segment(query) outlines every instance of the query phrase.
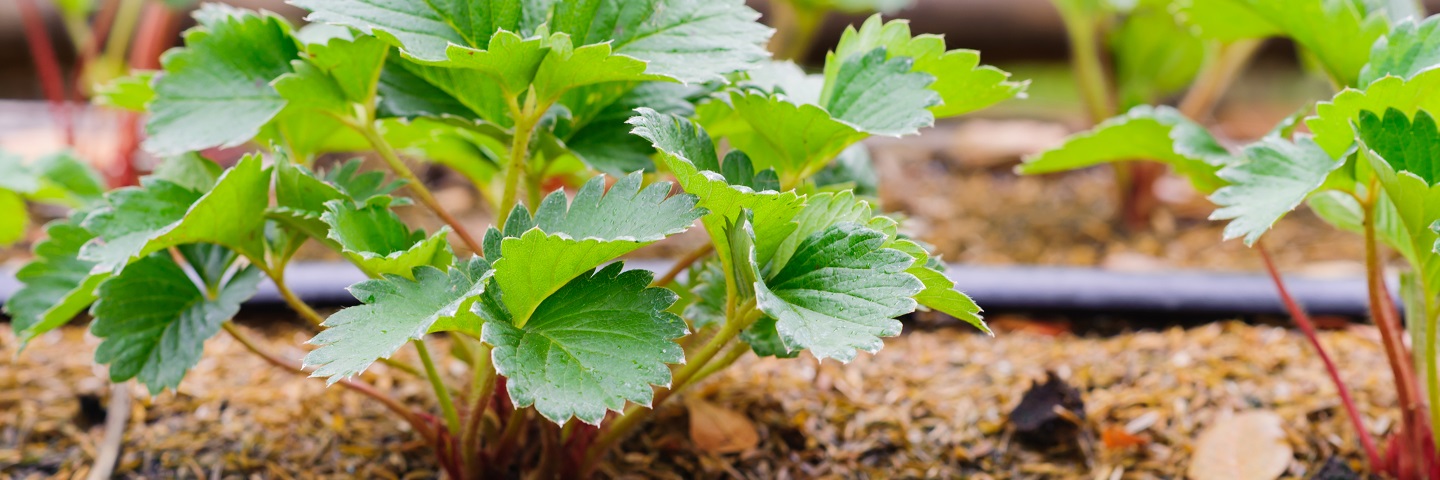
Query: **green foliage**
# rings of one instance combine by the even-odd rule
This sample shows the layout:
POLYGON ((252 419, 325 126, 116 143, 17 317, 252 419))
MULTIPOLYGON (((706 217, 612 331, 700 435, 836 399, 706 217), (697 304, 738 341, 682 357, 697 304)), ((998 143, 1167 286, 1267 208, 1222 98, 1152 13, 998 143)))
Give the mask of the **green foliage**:
POLYGON ((204 342, 217 333, 221 325, 239 311, 240 303, 254 294, 260 278, 259 270, 243 269, 215 292, 203 291, 166 253, 160 252, 143 258, 99 286, 98 299, 90 311, 95 318, 90 331, 103 339, 96 351, 96 362, 110 365, 110 380, 117 382, 135 378, 148 387, 152 394, 177 386, 187 371, 198 362, 204 342))
POLYGON ((1210 217, 1214 220, 1231 220, 1224 232, 1225 239, 1244 237, 1246 244, 1252 244, 1280 218, 1296 207, 1322 185, 1331 172, 1340 167, 1345 162, 1332 158, 1311 139, 1303 137, 1294 142, 1276 137, 1269 137, 1246 148, 1241 161, 1225 168, 1218 174, 1230 184, 1216 191, 1210 198, 1219 208, 1210 217))
POLYGON ((493 271, 484 259, 476 258, 465 264, 452 267, 445 271, 427 265, 416 267, 411 278, 389 274, 353 285, 349 290, 363 305, 344 309, 330 316, 323 325, 327 328, 308 342, 321 347, 305 355, 304 364, 316 367, 311 376, 327 377, 330 384, 363 371, 377 359, 388 357, 410 340, 421 338, 439 323, 448 321, 448 330, 479 331, 478 319, 469 313, 469 308, 484 291, 493 271))
POLYGON ((443 267, 452 263, 453 255, 446 240, 449 227, 444 227, 438 232, 427 237, 423 230, 411 230, 390 207, 389 197, 380 198, 358 206, 349 200, 331 200, 324 203, 325 211, 319 218, 328 228, 328 238, 336 242, 350 261, 372 276, 381 274, 396 275, 409 278, 415 268, 421 266, 443 267))
POLYGON ((290 61, 298 56, 298 47, 290 34, 290 26, 281 17, 208 4, 195 13, 200 25, 184 33, 186 47, 167 52, 162 59, 165 72, 153 81, 154 97, 146 104, 150 117, 146 124, 146 149, 162 155, 174 155, 216 146, 229 147, 243 144, 257 135, 262 127, 284 108, 286 102, 269 83, 290 70, 290 61))
POLYGON ((1292 39, 1306 50, 1339 86, 1354 86, 1359 84, 1361 69, 1370 58, 1371 46, 1389 30, 1389 23, 1383 12, 1373 11, 1357 0, 1182 0, 1179 13, 1206 38, 1227 42, 1239 40, 1283 36, 1292 39))
POLYGON ((22 343, 62 325, 84 310, 95 299, 94 288, 108 278, 108 274, 90 275, 95 263, 77 258, 81 247, 95 236, 82 228, 79 220, 83 213, 78 213, 69 218, 55 221, 46 226, 47 238, 34 246, 35 259, 16 272, 16 279, 24 285, 4 303, 4 312, 11 317, 11 327, 22 343))
POLYGON ((647 288, 652 276, 646 270, 623 272, 619 262, 574 278, 541 303, 522 327, 501 318, 486 318, 482 339, 494 346, 494 361, 497 371, 508 378, 507 387, 511 399, 520 407, 533 405, 544 418, 562 425, 572 417, 597 426, 608 410, 621 412, 627 401, 649 406, 654 386, 670 383, 669 365, 685 361, 681 347, 672 341, 687 333, 686 324, 676 315, 666 311, 675 301, 677 295, 663 288, 647 288))
POLYGON ((1407 79, 1388 77, 1375 81, 1362 90, 1347 89, 1339 93, 1329 101, 1319 103, 1316 107, 1316 115, 1306 119, 1305 124, 1314 135, 1315 141, 1332 157, 1340 157, 1355 144, 1356 134, 1353 125, 1360 121, 1360 112, 1367 111, 1381 113, 1393 108, 1407 115, 1414 115, 1418 110, 1440 111, 1440 70, 1431 69, 1407 79))
POLYGON ((1125 114, 1105 121, 1089 131, 1069 137, 1063 145, 1026 159, 1016 170, 1022 174, 1040 174, 1070 170, 1107 163, 1141 160, 1152 160, 1167 163, 1178 173, 1188 178, 1201 192, 1210 192, 1224 185, 1225 181, 1215 174, 1224 166, 1235 161, 1228 151, 1215 140, 1205 128, 1187 119, 1178 111, 1169 107, 1152 107, 1143 105, 1134 108, 1125 114))
POLYGON ((76 208, 84 207, 98 200, 103 192, 103 182, 92 168, 67 152, 48 155, 28 164, 19 156, 0 151, 0 246, 8 245, 23 238, 29 226, 27 202, 50 204, 76 208))
POLYGON ((1435 16, 1418 23, 1412 19, 1395 25, 1390 33, 1376 41, 1371 51, 1368 61, 1360 72, 1360 85, 1368 85, 1388 74, 1408 79, 1423 71, 1431 69, 1440 64, 1440 16, 1435 16))

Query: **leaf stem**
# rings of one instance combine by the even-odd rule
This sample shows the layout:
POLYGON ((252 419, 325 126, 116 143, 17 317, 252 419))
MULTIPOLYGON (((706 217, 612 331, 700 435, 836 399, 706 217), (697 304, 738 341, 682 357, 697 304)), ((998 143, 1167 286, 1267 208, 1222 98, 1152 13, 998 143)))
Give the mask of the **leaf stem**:
POLYGON ((461 455, 465 463, 465 470, 477 479, 481 476, 480 453, 480 434, 483 424, 483 419, 494 394, 496 383, 496 373, 493 367, 491 354, 493 347, 482 342, 474 354, 474 360, 472 368, 474 373, 469 398, 471 405, 467 412, 466 424, 461 436, 461 455))
POLYGON ((706 244, 688 253, 673 265, 663 276, 651 283, 650 287, 663 287, 675 281, 679 274, 688 269, 689 267, 714 250, 714 245, 710 243, 706 244))
POLYGON ((1363 418, 1352 398, 1349 388, 1342 378, 1336 365, 1319 340, 1316 328, 1307 313, 1290 294, 1286 285, 1268 250, 1263 243, 1257 241, 1254 248, 1259 252, 1268 273, 1291 317, 1318 354, 1332 382, 1335 386, 1371 467, 1376 469, 1381 463, 1381 457, 1374 441, 1364 424, 1363 418))
POLYGON ((1401 478, 1410 478, 1414 473, 1402 466, 1421 459, 1420 454, 1425 451, 1417 422, 1419 411, 1420 396, 1415 384, 1416 377, 1409 363, 1410 356, 1406 352, 1406 348, 1400 335, 1401 326, 1385 284, 1379 257, 1376 220, 1376 193, 1379 186, 1372 180, 1367 201, 1361 204, 1364 211, 1363 226, 1365 241, 1365 256, 1367 286, 1371 315, 1378 329, 1389 361, 1396 386, 1402 413, 1402 434, 1406 436, 1399 444, 1401 449, 1399 456, 1402 471, 1398 472, 1401 478))
POLYGON ((529 409, 517 409, 512 412, 508 421, 496 444, 492 459, 496 464, 496 468, 502 470, 508 468, 509 462, 513 459, 514 453, 518 446, 518 440, 525 429, 523 427, 528 424, 529 409))
POLYGON ((524 175, 529 157, 529 145, 538 117, 529 106, 524 110, 520 110, 518 106, 512 105, 515 123, 509 155, 509 160, 505 168, 505 182, 499 209, 496 213, 498 226, 502 229, 510 211, 515 207, 517 201, 520 178, 524 175))
POLYGON ((45 20, 35 0, 17 0, 15 4, 22 19, 23 31, 40 80, 43 92, 49 101, 52 113, 60 127, 64 144, 73 147, 75 143, 73 117, 67 96, 58 56, 50 39, 45 20))
POLYGON ((452 432, 460 432, 460 424, 459 417, 449 390, 443 381, 435 365, 424 340, 416 338, 412 341, 421 360, 427 378, 435 393, 445 419, 447 428, 452 432))
POLYGON ((1257 38, 1222 44, 1214 59, 1208 63, 1182 99, 1178 107, 1182 114, 1195 121, 1202 121, 1202 117, 1209 116, 1220 98, 1239 75, 1252 58, 1262 42, 1257 38))
POLYGON ((404 163, 391 145, 387 142, 376 128, 374 120, 366 120, 352 124, 366 139, 395 174, 406 180, 406 187, 410 189, 421 202, 452 228, 470 250, 476 255, 483 255, 483 249, 480 243, 475 240, 466 227, 441 206, 430 191, 423 183, 404 163))
MULTIPOLYGON (((435 442, 435 433, 431 431, 429 426, 412 411, 397 400, 380 392, 370 385, 351 379, 344 379, 337 382, 338 384, 379 401, 387 408, 401 417, 430 442, 435 442)), ((272 365, 295 374, 308 375, 305 370, 271 353, 264 350, 254 341, 242 332, 231 322, 222 323, 222 328, 245 347, 249 351, 272 365)))

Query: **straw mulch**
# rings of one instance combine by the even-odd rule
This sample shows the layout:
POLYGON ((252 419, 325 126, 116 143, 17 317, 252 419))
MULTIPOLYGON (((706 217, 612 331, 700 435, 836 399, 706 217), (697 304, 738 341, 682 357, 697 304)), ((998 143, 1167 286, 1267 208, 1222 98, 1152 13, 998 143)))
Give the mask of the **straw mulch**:
MULTIPOLYGON (((643 433, 625 443, 601 473, 622 478, 1080 478, 1174 478, 1183 476, 1198 431, 1222 415, 1263 408, 1282 415, 1294 457, 1287 474, 1304 478, 1335 454, 1355 461, 1357 444, 1318 361, 1298 334, 1279 328, 1230 323, 1101 338, 1002 333, 993 339, 958 329, 911 332, 890 341, 879 355, 864 355, 847 365, 804 358, 786 361, 746 359, 691 393, 752 419, 761 439, 755 448, 730 455, 697 450, 683 402, 668 403, 643 433), (1042 379, 1050 369, 1082 391, 1086 420, 1078 448, 1036 449, 1016 443, 1005 418, 1032 381, 1042 379)), ((206 343, 206 356, 177 392, 135 402, 119 471, 120 477, 252 478, 429 478, 437 475, 424 447, 382 408, 352 393, 270 368, 224 334, 206 343)), ((0 478, 77 477, 85 472, 103 428, 85 428, 80 397, 108 395, 101 371, 90 364, 96 340, 75 327, 41 337, 17 357, 7 328, 0 357, 0 478)), ((1373 431, 1383 433, 1393 427, 1393 395, 1382 351, 1371 329, 1359 327, 1322 334, 1336 354, 1373 431)), ((425 403, 431 398, 420 381, 395 382, 393 374, 377 364, 366 378, 398 397, 425 403)), ((305 332, 272 330, 263 338, 273 351, 298 359, 305 332)))

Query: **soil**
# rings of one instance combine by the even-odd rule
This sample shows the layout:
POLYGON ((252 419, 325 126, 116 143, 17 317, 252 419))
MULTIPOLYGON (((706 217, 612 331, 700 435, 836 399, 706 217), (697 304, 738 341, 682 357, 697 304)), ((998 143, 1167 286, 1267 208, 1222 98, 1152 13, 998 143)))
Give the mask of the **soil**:
MULTIPOLYGON (((616 478, 1176 478, 1183 475, 1200 429, 1238 411, 1269 410, 1284 418, 1285 440, 1294 452, 1286 475, 1304 479, 1334 456, 1358 464, 1357 444, 1321 366, 1299 334, 1283 328, 1217 322, 1190 330, 1172 329, 1107 337, 1005 332, 993 338, 956 328, 912 331, 889 341, 880 354, 863 354, 851 363, 746 358, 688 394, 748 417, 759 434, 759 444, 738 453, 720 454, 701 450, 686 432, 691 419, 683 401, 663 405, 652 423, 614 452, 601 475, 616 478), (1033 382, 1046 380, 1048 371, 1078 389, 1084 408, 1078 436, 1047 450, 1017 443, 1006 417, 1033 382)), ((422 444, 380 406, 348 391, 272 368, 223 334, 206 343, 206 355, 177 391, 148 398, 138 387, 118 472, 120 477, 245 478, 432 478, 436 469, 422 444)), ((5 329, 0 357, 0 478, 74 477, 84 473, 103 432, 95 416, 109 391, 102 371, 89 358, 98 340, 71 326, 43 336, 15 356, 15 338, 5 329)), ((1394 426, 1395 400, 1377 335, 1367 326, 1322 332, 1322 341, 1340 355, 1340 365, 1373 432, 1381 436, 1394 426)), ((269 350, 298 360, 308 332, 273 320, 257 334, 269 350)), ((396 372, 376 364, 363 378, 404 401, 426 404, 431 398, 421 382, 396 381, 396 372)), ((448 369, 459 385, 461 369, 448 369)), ((398 358, 415 361, 408 348, 398 358)))

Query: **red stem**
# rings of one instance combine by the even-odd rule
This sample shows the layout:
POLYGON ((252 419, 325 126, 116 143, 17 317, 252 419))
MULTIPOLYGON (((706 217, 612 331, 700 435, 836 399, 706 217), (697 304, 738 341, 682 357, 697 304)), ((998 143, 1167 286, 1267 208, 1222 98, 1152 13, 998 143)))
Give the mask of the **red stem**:
MULTIPOLYGON (((169 45, 179 26, 179 16, 176 11, 160 3, 146 5, 137 30, 138 34, 130 52, 128 62, 131 69, 146 69, 151 70, 160 68, 160 55, 169 45)), ((111 171, 111 183, 116 186, 131 185, 138 183, 138 173, 135 167, 135 154, 140 146, 140 115, 133 112, 122 112, 119 119, 116 162, 111 171)))
POLYGON ((50 103, 52 112, 61 128, 65 145, 74 147, 74 131, 72 115, 66 97, 65 86, 59 60, 45 25, 45 20, 35 0, 16 0, 15 4, 18 8, 30 52, 35 63, 43 92, 50 103))
MULTIPOLYGON (((1420 472, 1416 462, 1421 459, 1425 448, 1420 429, 1423 424, 1418 421, 1423 415, 1416 377, 1410 365, 1411 356, 1403 342, 1401 335, 1402 327, 1384 280, 1380 261, 1375 219, 1375 204, 1373 197, 1362 205, 1365 209, 1364 230, 1366 251, 1367 287, 1371 314, 1378 329, 1392 370, 1402 413, 1402 441, 1398 442, 1400 450, 1397 475, 1403 480, 1419 477, 1420 472)), ((1370 187, 1371 192, 1378 191, 1378 185, 1372 180, 1370 187)))
POLYGON ((1267 248, 1258 241, 1254 247, 1259 253, 1268 272, 1284 304, 1294 321, 1318 354, 1338 392, 1344 407, 1358 436, 1372 470, 1382 465, 1379 452, 1373 439, 1367 430, 1357 407, 1353 400, 1347 384, 1343 381, 1335 364, 1319 340, 1315 326, 1306 312, 1290 294, 1267 248))

